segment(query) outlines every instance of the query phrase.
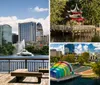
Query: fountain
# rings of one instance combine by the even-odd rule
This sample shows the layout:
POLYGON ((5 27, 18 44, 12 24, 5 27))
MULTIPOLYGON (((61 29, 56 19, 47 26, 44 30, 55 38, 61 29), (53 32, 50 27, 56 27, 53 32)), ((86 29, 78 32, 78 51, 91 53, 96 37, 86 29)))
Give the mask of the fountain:
POLYGON ((24 40, 19 43, 18 44, 18 51, 17 55, 20 56, 35 56, 30 52, 28 52, 25 48, 25 40, 24 40))

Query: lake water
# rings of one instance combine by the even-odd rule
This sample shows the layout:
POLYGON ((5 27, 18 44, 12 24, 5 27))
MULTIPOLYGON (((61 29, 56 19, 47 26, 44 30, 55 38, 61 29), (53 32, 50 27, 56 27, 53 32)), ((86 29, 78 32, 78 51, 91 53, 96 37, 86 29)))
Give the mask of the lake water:
MULTIPOLYGON (((48 65, 49 60, 43 60, 45 61, 41 60, 27 60, 27 67, 29 71, 38 71, 39 68, 44 68, 42 67, 47 68, 48 68, 49 63, 48 65)), ((23 68, 24 70, 25 66, 25 60, 10 60, 10 71, 14 71, 14 70, 23 68)), ((23 58, 32 59, 32 58, 36 59, 34 58, 39 59, 44 59, 44 58, 48 59, 49 58, 48 55, 37 55, 33 56, 0 56, 0 58, 5 58, 9 59, 10 58, 14 59, 19 58, 17 59, 23 58)), ((0 60, 0 72, 8 72, 9 70, 9 64, 8 60, 0 60)))
POLYGON ((0 56, 0 58, 48 58, 48 55, 41 55, 29 56, 20 56, 12 55, 14 56, 10 55, 12 56, 0 56))
MULTIPOLYGON (((69 80, 68 80, 61 82, 53 82, 52 80, 51 85, 100 85, 100 81, 94 78, 87 78, 77 77, 77 78, 69 80)), ((72 63, 72 66, 74 70, 74 72, 78 72, 76 73, 80 72, 91 69, 91 67, 87 66, 83 66, 76 64, 78 65, 73 65, 72 63)))
POLYGON ((70 80, 69 80, 62 82, 51 82, 50 81, 51 85, 100 85, 100 80, 93 78, 85 78, 79 77, 81 78, 77 78, 70 80))

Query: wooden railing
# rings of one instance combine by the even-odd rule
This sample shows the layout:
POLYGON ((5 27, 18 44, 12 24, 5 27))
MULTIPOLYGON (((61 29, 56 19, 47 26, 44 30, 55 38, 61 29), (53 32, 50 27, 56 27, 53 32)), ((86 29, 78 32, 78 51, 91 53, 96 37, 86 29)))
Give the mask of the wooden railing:
POLYGON ((0 72, 9 72, 10 74, 10 72, 15 70, 18 69, 28 69, 28 71, 38 71, 39 68, 48 68, 49 64, 49 59, 47 58, 0 58, 0 72))

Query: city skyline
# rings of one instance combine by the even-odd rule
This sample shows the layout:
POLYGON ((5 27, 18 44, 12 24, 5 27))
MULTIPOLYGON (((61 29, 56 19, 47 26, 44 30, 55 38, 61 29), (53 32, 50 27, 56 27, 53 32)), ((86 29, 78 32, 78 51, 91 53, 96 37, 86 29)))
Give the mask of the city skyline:
MULTIPOLYGON (((88 52, 93 53, 95 52, 96 53, 100 52, 100 43, 73 43, 75 47, 74 52, 78 54, 80 54, 84 52, 88 52)), ((62 43, 64 44, 57 43, 59 44, 55 43, 57 44, 52 43, 51 45, 50 43, 50 49, 55 49, 59 51, 62 51, 63 55, 64 53, 64 45, 66 44, 70 44, 68 43, 62 43)))
POLYGON ((49 7, 48 0, 42 0, 42 2, 39 0, 35 1, 31 0, 21 0, 19 4, 19 0, 15 1, 17 0, 6 0, 8 1, 4 0, 1 0, 0 6, 1 6, 0 10, 2 10, 0 13, 0 24, 10 24, 8 25, 12 26, 12 32, 18 34, 18 23, 27 22, 33 21, 34 22, 38 23, 38 22, 42 24, 44 32, 44 35, 48 35, 49 33, 49 7), (6 4, 3 4, 4 3, 6 4))

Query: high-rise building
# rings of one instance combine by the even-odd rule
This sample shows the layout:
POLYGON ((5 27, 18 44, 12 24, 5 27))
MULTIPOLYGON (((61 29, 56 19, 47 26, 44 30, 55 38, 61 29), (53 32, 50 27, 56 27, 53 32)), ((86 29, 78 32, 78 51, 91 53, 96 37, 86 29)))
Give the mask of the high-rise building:
POLYGON ((44 35, 43 38, 43 42, 45 45, 49 45, 49 35, 44 35))
POLYGON ((50 56, 53 57, 61 57, 62 55, 62 51, 58 51, 55 49, 51 49, 50 52, 50 56))
POLYGON ((66 44, 65 46, 64 44, 65 54, 64 52, 65 55, 70 53, 74 53, 74 47, 75 49, 74 44, 66 44))
POLYGON ((36 36, 36 41, 42 43, 43 39, 43 29, 41 23, 37 23, 37 27, 36 36))
POLYGON ((18 35, 14 33, 12 35, 12 43, 14 44, 18 42, 18 35))
POLYGON ((62 56, 62 51, 57 51, 57 56, 60 57, 62 56))
POLYGON ((51 49, 50 52, 50 56, 54 57, 57 56, 57 52, 56 49, 51 49))
POLYGON ((34 22, 27 22, 23 23, 19 23, 18 25, 19 29, 18 28, 19 33, 18 31, 19 35, 19 41, 25 40, 25 42, 36 42, 36 23, 34 22))
POLYGON ((5 25, 0 25, 0 44, 1 46, 4 42, 8 43, 6 42, 11 42, 12 44, 12 27, 10 25, 4 24, 5 25))

